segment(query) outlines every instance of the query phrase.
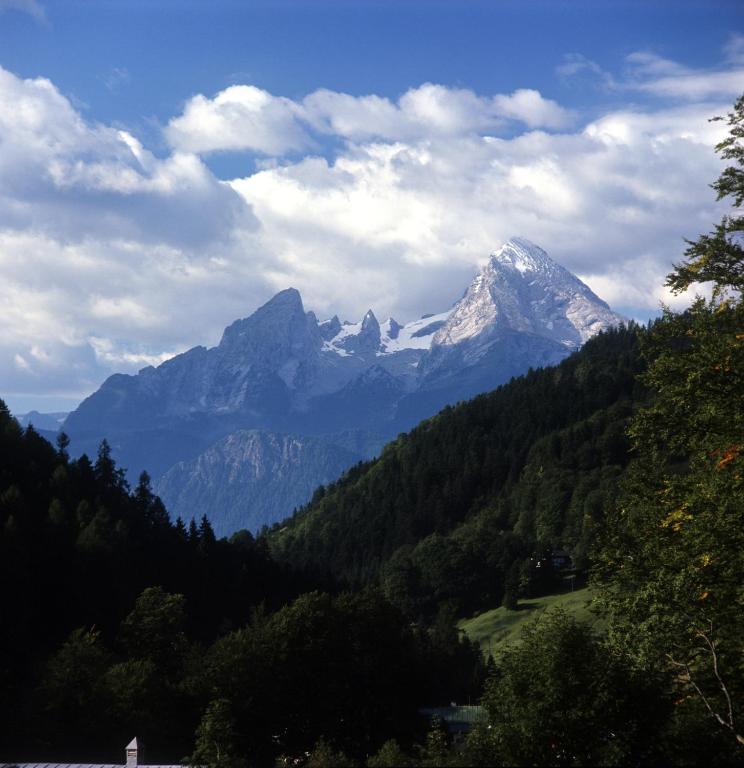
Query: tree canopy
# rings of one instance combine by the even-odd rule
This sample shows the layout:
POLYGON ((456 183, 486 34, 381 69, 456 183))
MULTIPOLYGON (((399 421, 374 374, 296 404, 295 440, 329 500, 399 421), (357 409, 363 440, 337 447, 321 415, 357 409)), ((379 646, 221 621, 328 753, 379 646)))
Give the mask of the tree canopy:
POLYGON ((653 402, 636 414, 630 431, 635 457, 599 553, 598 578, 616 642, 633 652, 642 664, 665 670, 678 694, 681 712, 744 747, 744 513, 744 301, 742 294, 744 267, 742 202, 744 191, 744 96, 725 119, 729 133, 717 148, 722 157, 731 161, 714 185, 720 199, 730 199, 732 208, 711 233, 689 243, 684 259, 669 276, 668 285, 677 293, 692 287, 709 291, 709 298, 699 295, 688 310, 679 314, 666 309, 662 320, 641 336, 641 345, 649 366, 642 378, 653 394, 653 402))

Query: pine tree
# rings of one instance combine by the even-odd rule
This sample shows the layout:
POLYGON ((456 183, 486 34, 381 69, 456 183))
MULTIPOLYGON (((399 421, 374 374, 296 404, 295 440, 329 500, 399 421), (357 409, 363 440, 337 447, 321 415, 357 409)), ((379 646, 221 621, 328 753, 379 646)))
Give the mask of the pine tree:
POLYGON ((68 435, 62 430, 58 435, 56 440, 56 444, 58 449, 58 455, 66 462, 69 458, 68 448, 70 443, 70 439, 68 435))
POLYGON ((188 541, 194 544, 198 544, 199 540, 199 529, 193 517, 190 521, 188 528, 188 541))
POLYGON ((211 525, 206 515, 203 515, 200 521, 198 532, 199 540, 202 548, 204 549, 212 546, 217 541, 211 525))
POLYGON ((119 490, 127 490, 127 483, 125 477, 125 471, 117 467, 112 455, 111 447, 107 440, 103 439, 100 444, 94 469, 96 479, 104 486, 119 490))

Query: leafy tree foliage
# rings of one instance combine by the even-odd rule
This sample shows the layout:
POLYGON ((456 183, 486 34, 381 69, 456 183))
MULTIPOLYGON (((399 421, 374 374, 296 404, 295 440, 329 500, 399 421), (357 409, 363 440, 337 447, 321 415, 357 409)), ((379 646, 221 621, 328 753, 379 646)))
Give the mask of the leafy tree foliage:
POLYGON ((367 763, 368 768, 411 768, 414 764, 411 758, 405 754, 396 740, 392 739, 385 742, 381 747, 378 752, 367 759, 367 763))
POLYGON ((100 747, 103 715, 100 706, 103 691, 102 678, 111 662, 111 653, 105 648, 99 631, 79 629, 73 631, 57 652, 49 658, 43 681, 36 695, 36 706, 45 728, 53 740, 62 743, 66 734, 73 733, 89 740, 91 744, 100 747))
POLYGON ((243 768, 247 762, 239 756, 236 745, 235 723, 230 702, 225 699, 218 699, 209 703, 197 730, 195 750, 189 761, 190 765, 202 768, 243 768))
POLYGON ((483 701, 489 712, 491 728, 484 743, 482 734, 475 734, 482 742, 480 747, 492 764, 517 765, 625 765, 658 760, 661 755, 655 749, 667 706, 653 678, 637 672, 628 660, 595 635, 588 625, 579 623, 561 611, 549 612, 525 627, 520 643, 506 649, 487 685, 483 701))
POLYGON ((321 738, 316 745, 310 754, 306 764, 307 768, 353 768, 354 763, 344 752, 335 750, 332 745, 326 739, 321 738))
MULTIPOLYGON (((480 667, 478 651, 459 642, 457 636, 416 631, 403 617, 376 593, 343 594, 336 598, 317 592, 304 595, 270 616, 256 612, 250 624, 219 639, 207 653, 196 683, 215 695, 232 701, 239 729, 245 734, 245 748, 249 754, 266 755, 276 748, 283 754, 295 757, 313 749, 319 734, 333 740, 334 748, 359 757, 376 750, 386 738, 407 739, 418 727, 417 708, 422 700, 447 702, 465 667, 469 670, 480 667), (453 657, 459 654, 460 664, 453 664, 453 657)), ((477 696, 480 680, 472 680, 469 695, 477 696)))
POLYGON ((679 315, 667 310, 662 320, 642 336, 643 351, 650 364, 643 380, 654 394, 653 403, 637 413, 631 433, 637 457, 626 482, 624 494, 602 544, 598 574, 616 641, 634 652, 641 662, 665 670, 678 697, 680 718, 706 725, 708 740, 727 738, 731 747, 718 747, 714 753, 735 759, 726 749, 744 748, 744 589, 741 576, 744 565, 744 359, 744 253, 742 249, 744 184, 744 96, 726 119, 730 134, 716 149, 731 162, 714 185, 720 199, 730 198, 734 209, 711 232, 690 243, 684 258, 667 280, 675 293, 704 282, 713 284, 711 298, 698 297, 689 310, 679 315))
POLYGON ((161 587, 148 587, 137 599, 133 609, 121 624, 120 636, 122 644, 130 657, 151 661, 164 671, 171 668, 175 659, 182 658, 187 641, 184 631, 186 622, 186 608, 184 595, 174 595, 166 593, 161 587))

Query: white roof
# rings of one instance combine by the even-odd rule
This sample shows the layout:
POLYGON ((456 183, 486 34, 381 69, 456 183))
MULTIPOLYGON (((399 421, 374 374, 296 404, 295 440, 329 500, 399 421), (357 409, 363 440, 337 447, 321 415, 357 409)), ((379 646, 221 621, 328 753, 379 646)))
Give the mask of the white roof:
MULTIPOLYGON (((0 764, 0 768, 124 768, 123 764, 77 764, 55 763, 21 763, 5 762, 0 764)), ((167 765, 156 765, 146 764, 148 765, 139 764, 139 768, 183 768, 183 764, 167 765)), ((128 746, 128 750, 136 747, 128 746)))

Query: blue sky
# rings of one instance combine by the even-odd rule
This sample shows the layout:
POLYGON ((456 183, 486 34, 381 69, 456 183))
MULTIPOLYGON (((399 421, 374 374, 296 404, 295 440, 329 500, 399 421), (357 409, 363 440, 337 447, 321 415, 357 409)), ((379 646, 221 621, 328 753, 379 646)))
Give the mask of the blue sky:
POLYGON ((124 125, 159 148, 158 124, 165 123, 195 93, 212 94, 232 84, 249 82, 276 95, 297 99, 321 87, 357 95, 372 93, 395 98, 411 87, 427 82, 471 89, 479 93, 507 92, 531 87, 567 106, 589 112, 622 99, 596 88, 590 78, 567 83, 555 70, 567 53, 579 53, 611 72, 633 51, 646 50, 693 67, 713 67, 721 60, 721 49, 732 32, 744 29, 744 4, 735 0, 623 0, 221 0, 74 0, 50 1, 0 0, 8 8, 0 19, 0 64, 21 77, 48 77, 93 120, 124 125))
POLYGON ((307 308, 356 320, 370 307, 403 321, 450 306, 491 250, 514 233, 537 241, 619 310, 641 319, 654 315, 665 295, 662 279, 687 238, 707 229, 719 213, 708 187, 720 168, 711 148, 721 130, 706 119, 725 110, 744 89, 744 4, 740 2, 573 2, 434 0, 210 2, 0 0, 0 308, 0 394, 16 411, 70 408, 113 371, 130 372, 199 343, 215 344, 223 327, 289 284, 301 289, 307 308))

